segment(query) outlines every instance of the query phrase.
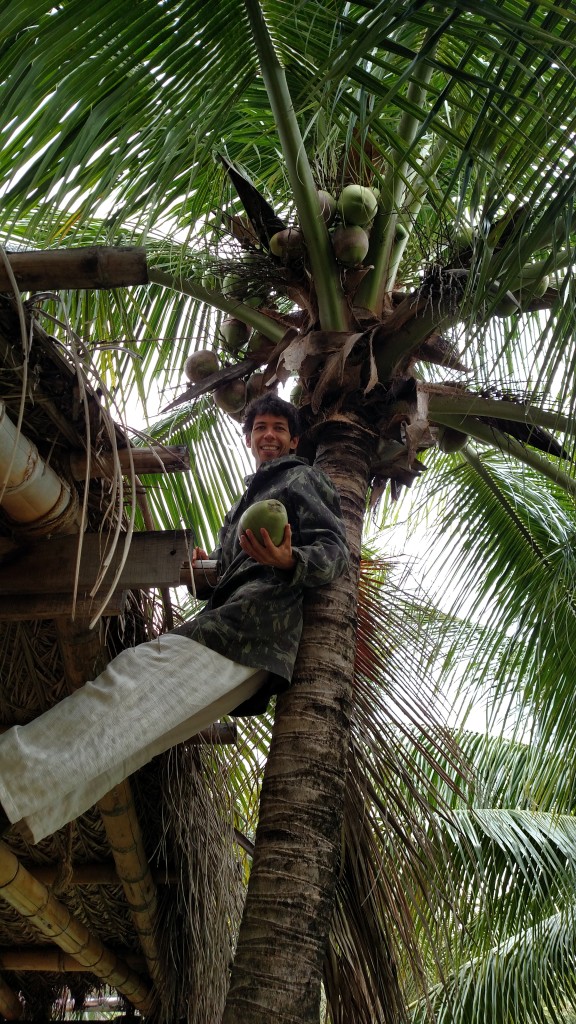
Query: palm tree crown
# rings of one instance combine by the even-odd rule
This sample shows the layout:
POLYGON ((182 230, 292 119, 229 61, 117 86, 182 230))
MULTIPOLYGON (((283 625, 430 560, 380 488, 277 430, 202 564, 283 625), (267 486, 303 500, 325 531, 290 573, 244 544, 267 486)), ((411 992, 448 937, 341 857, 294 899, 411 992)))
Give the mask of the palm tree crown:
MULTIPOLYGON (((406 487, 438 496, 436 564, 450 563, 453 606, 443 619, 420 607, 399 624, 378 573, 363 594, 381 633, 360 622, 352 739, 342 724, 339 798, 345 807, 344 846, 335 853, 324 931, 324 982, 333 1024, 438 1014, 440 1020, 511 1019, 507 1008, 515 998, 526 1022, 568 1012, 570 988, 573 774, 557 768, 573 749, 574 481, 574 157, 576 18, 565 5, 514 0, 470 3, 225 0, 220 4, 113 0, 88 11, 80 0, 22 4, 9 2, 1 31, 4 88, 1 227, 8 245, 146 244, 151 284, 128 290, 44 298, 43 313, 68 323, 120 407, 136 392, 143 402, 160 391, 163 414, 150 429, 156 437, 191 441, 199 474, 156 491, 151 501, 158 522, 172 525, 193 516, 205 547, 240 483, 241 467, 229 451, 247 397, 294 378, 310 453, 333 475, 342 492, 355 557, 368 493, 390 523, 406 487), (432 726, 393 662, 404 651, 416 675, 436 658, 448 678, 460 658, 459 686, 490 695, 494 716, 512 706, 522 735, 489 741, 467 736, 460 741, 478 776, 472 798, 455 768, 453 739, 432 726), (186 359, 206 349, 218 357, 201 373, 186 359), (454 917, 445 935, 441 910, 449 886, 454 917), (384 726, 386 697, 406 701, 384 726), (446 886, 437 849, 454 869, 446 886), (429 979, 428 1002, 420 1002, 423 976, 429 979)), ((357 588, 353 578, 335 601, 351 633, 340 675, 351 684, 357 588)), ((242 976, 234 975, 225 1024, 240 1019, 242 976)), ((294 1017, 275 1007, 279 1020, 317 1020, 317 996, 294 1017)), ((239 970, 249 974, 245 938, 240 933, 239 970)), ((304 640, 300 676, 314 662, 304 640)), ((274 733, 282 743, 283 705, 274 733)), ((318 628, 319 608, 311 605, 310 622, 318 628)), ((352 694, 343 688, 341 706, 349 707, 352 694)))

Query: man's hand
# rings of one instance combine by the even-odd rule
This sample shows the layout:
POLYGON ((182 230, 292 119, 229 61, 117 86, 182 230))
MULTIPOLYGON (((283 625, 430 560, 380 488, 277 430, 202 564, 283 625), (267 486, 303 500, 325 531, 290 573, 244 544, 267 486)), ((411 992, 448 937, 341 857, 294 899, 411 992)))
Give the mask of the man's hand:
POLYGON ((212 580, 212 574, 210 574, 210 579, 206 579, 206 567, 202 568, 201 562, 209 559, 209 555, 202 549, 198 547, 194 547, 192 553, 192 574, 194 586, 188 588, 191 594, 202 600, 209 598, 215 584, 212 580), (196 568, 197 572, 193 572, 196 568))
POLYGON ((284 531, 284 538, 279 546, 274 545, 268 533, 263 527, 260 531, 261 539, 257 539, 253 531, 249 530, 240 535, 240 545, 245 553, 261 564, 284 570, 292 570, 296 563, 296 559, 292 552, 291 541, 291 526, 287 524, 284 531))

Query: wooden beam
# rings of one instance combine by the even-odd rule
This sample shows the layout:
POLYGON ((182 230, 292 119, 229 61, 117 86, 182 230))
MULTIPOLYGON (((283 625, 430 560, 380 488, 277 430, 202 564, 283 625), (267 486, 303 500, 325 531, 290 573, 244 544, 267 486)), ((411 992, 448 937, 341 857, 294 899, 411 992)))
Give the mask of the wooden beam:
MULTIPOLYGON (((107 885, 120 886, 120 881, 115 864, 113 860, 71 866, 71 874, 66 876, 67 885, 77 886, 96 885, 107 885)), ((61 869, 61 864, 36 864, 23 862, 25 868, 37 879, 47 886, 53 884, 56 879, 60 877, 61 869)), ((178 880, 173 868, 156 868, 152 873, 153 880, 157 884, 172 884, 178 880)))
MULTIPOLYGON (((54 947, 35 946, 29 947, 4 949, 0 948, 0 969, 4 971, 21 971, 55 973, 76 973, 86 971, 86 968, 73 957, 54 947)), ((115 956, 122 960, 134 971, 145 974, 146 968, 144 958, 127 950, 111 950, 115 956)))
MULTIPOLYGON (((97 598, 87 598, 79 597, 74 606, 73 595, 69 594, 47 594, 20 596, 16 595, 6 596, 0 596, 0 621, 26 621, 56 619, 60 617, 71 617, 73 613, 77 616, 90 619, 100 607, 97 598)), ((108 617, 122 615, 125 609, 128 592, 125 590, 114 593, 101 612, 101 616, 108 617)))
POLYGON ((16 992, 14 992, 4 979, 0 978, 0 1012, 6 1020, 20 1020, 23 1012, 23 1006, 16 992))
MULTIPOLYGON (((60 594, 73 591, 76 559, 80 539, 75 535, 52 535, 25 545, 12 544, 0 546, 0 596, 17 595, 60 594)), ((189 534, 183 530, 142 532, 133 534, 126 560, 116 584, 116 590, 142 589, 180 585, 181 567, 188 558, 189 534)), ((100 569, 111 548, 111 533, 93 533, 82 536, 82 550, 78 576, 78 594, 83 598, 90 594, 100 569)), ((123 539, 122 534, 111 559, 102 587, 108 586, 125 553, 123 539)))
MULTIPOLYGON (((105 247, 91 246, 65 249, 7 252, 8 259, 20 291, 37 291, 57 289, 105 289, 149 283, 145 249, 140 247, 105 247)), ((0 292, 12 293, 12 287, 5 266, 0 265, 0 292)))
POLYGON ((51 940, 61 949, 76 959, 83 967, 97 976, 106 984, 118 990, 138 1009, 145 1015, 149 1012, 151 1004, 150 990, 141 977, 124 963, 95 936, 43 885, 25 870, 12 852, 5 844, 0 842, 0 896, 23 916, 29 925, 51 940))
MULTIPOLYGON (((214 560, 207 559, 194 568, 193 574, 199 598, 208 597, 210 592, 216 585, 218 580, 217 569, 218 563, 214 560)), ((190 563, 189 562, 181 567, 180 578, 180 583, 184 585, 191 586, 191 580, 192 576, 190 563)))
MULTIPOLYGON (((118 450, 119 463, 123 474, 129 475, 131 471, 130 462, 131 457, 136 475, 146 473, 150 474, 190 470, 190 458, 188 448, 182 444, 178 446, 153 446, 146 448, 127 448, 118 450)), ((112 478, 115 468, 115 461, 109 453, 102 453, 90 459, 90 479, 102 477, 112 478)), ((87 468, 87 452, 77 451, 70 454, 70 466, 73 478, 78 481, 85 481, 87 468)))

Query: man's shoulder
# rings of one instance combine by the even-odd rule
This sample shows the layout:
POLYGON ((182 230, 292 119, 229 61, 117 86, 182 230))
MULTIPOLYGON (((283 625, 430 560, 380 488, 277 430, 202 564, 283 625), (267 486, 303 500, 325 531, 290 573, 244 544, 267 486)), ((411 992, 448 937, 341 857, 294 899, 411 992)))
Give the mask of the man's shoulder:
POLYGON ((319 469, 313 465, 311 465, 307 459, 294 455, 287 455, 277 459, 267 465, 270 476, 274 475, 280 477, 288 483, 294 483, 297 481, 307 482, 322 481, 331 487, 333 486, 329 478, 319 469))
MULTIPOLYGON (((339 507, 339 497, 333 481, 319 468, 309 463, 306 459, 294 456, 286 456, 284 465, 277 478, 278 484, 285 490, 288 495, 300 496, 302 500, 339 507)), ((285 459, 279 459, 277 463, 282 463, 285 459)))

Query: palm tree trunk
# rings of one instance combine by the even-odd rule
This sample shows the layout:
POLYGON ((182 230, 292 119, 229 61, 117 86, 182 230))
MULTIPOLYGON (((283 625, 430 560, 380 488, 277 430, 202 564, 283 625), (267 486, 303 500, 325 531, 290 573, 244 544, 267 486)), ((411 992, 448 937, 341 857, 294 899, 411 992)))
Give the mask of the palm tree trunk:
POLYGON ((318 1024, 322 967, 326 949, 341 846, 343 806, 352 696, 360 543, 369 477, 371 434, 356 425, 334 421, 323 426, 315 464, 330 476, 340 493, 351 552, 350 568, 345 577, 306 595, 304 628, 292 687, 279 698, 270 751, 263 781, 254 859, 223 1024, 318 1024))

